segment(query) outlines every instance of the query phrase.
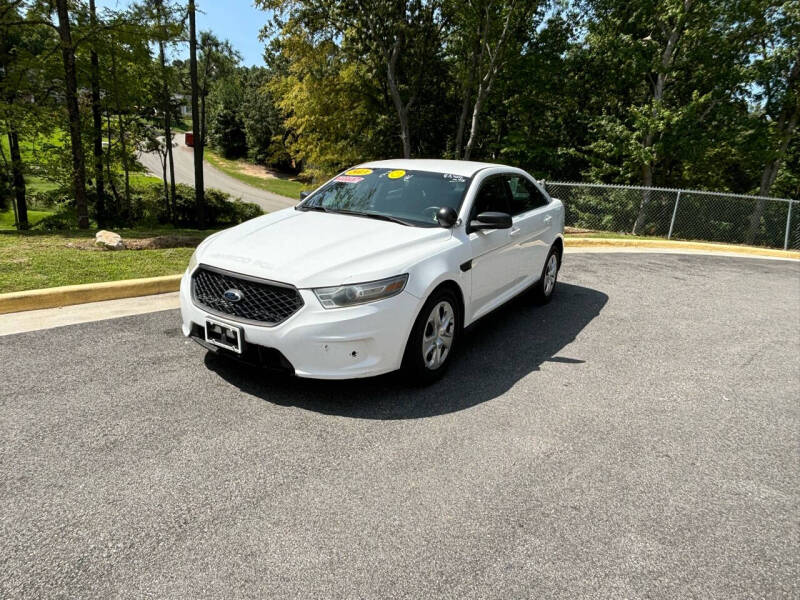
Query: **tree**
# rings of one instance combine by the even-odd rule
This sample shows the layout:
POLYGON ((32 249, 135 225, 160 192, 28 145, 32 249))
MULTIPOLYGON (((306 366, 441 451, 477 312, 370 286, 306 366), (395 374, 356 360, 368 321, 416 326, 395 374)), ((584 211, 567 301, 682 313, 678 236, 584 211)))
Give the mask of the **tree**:
MULTIPOLYGON (((102 140, 103 133, 102 128, 102 112, 98 47, 96 40, 92 40, 90 55, 91 68, 90 73, 93 130, 92 134, 93 142, 94 172, 96 196, 96 213, 98 224, 102 227, 106 222, 107 218, 105 204, 105 194, 103 170, 104 166, 102 140)), ((89 0, 90 25, 94 33, 98 25, 96 11, 95 0, 89 0)))
MULTIPOLYGON (((235 51, 228 40, 221 41, 210 32, 205 31, 200 34, 199 46, 200 54, 198 61, 198 89, 200 105, 200 149, 204 148, 207 141, 207 107, 208 97, 216 83, 233 74, 242 57, 235 51)), ((238 102, 241 103, 241 96, 238 102)))
POLYGON ((421 93, 429 76, 431 63, 441 59, 442 35, 446 25, 442 12, 442 0, 407 0, 387 3, 381 0, 358 0, 353 3, 342 0, 312 0, 304 2, 295 0, 255 0, 259 7, 289 16, 281 29, 282 36, 307 35, 313 40, 322 43, 330 42, 351 52, 354 61, 363 61, 370 72, 376 73, 385 85, 385 93, 394 109, 396 115, 403 156, 410 157, 412 153, 412 109, 417 109, 421 99, 421 93))
POLYGON ((190 27, 189 34, 190 56, 190 78, 193 132, 194 136, 194 172, 196 208, 198 225, 201 227, 206 223, 203 174, 203 148, 199 109, 199 98, 200 92, 198 80, 197 57, 197 42, 195 18, 195 0, 188 0, 188 12, 190 27))
MULTIPOLYGON (((753 89, 757 90, 753 99, 758 107, 758 130, 764 160, 758 192, 758 196, 768 196, 777 177, 800 119, 800 7, 796 3, 776 4, 772 2, 756 2, 751 36, 754 60, 751 68, 753 89)), ((757 202, 751 215, 746 239, 747 243, 753 243, 759 231, 766 201, 762 199, 757 202)))
POLYGON ((463 150, 463 159, 468 160, 477 141, 479 122, 485 103, 497 76, 511 57, 520 53, 522 45, 531 39, 531 31, 535 30, 533 16, 544 3, 537 0, 469 0, 465 2, 452 2, 449 7, 454 25, 452 42, 460 57, 468 56, 461 69, 462 103, 456 130, 455 157, 461 158, 466 121, 471 114, 468 140, 463 150))
MULTIPOLYGON (((592 167, 589 171, 595 177, 632 181, 647 187, 654 185, 660 167, 662 182, 670 178, 681 180, 682 155, 698 153, 695 141, 713 142, 713 136, 702 135, 719 113, 740 93, 742 64, 745 59, 740 36, 730 25, 737 8, 724 0, 639 0, 623 3, 606 0, 587 0, 587 35, 583 49, 587 84, 594 93, 587 106, 592 115, 589 126, 594 138, 587 148, 592 167), (693 139, 686 135, 690 132, 699 136, 693 139)), ((634 234, 644 231, 653 197, 649 191, 644 190, 633 229, 634 234)))
POLYGON ((75 49, 72 38, 70 20, 67 0, 55 0, 58 19, 58 30, 64 67, 65 99, 68 113, 73 172, 73 190, 77 212, 78 228, 85 229, 89 228, 88 207, 85 179, 85 165, 81 135, 81 117, 78 102, 77 77, 75 63, 75 49))
POLYGON ((275 98, 269 89, 269 83, 276 74, 266 68, 252 67, 248 71, 245 83, 241 111, 241 117, 243 122, 249 159, 256 163, 277 166, 285 169, 292 167, 291 158, 286 148, 288 134, 280 109, 276 104, 275 98))
POLYGON ((2 156, 6 172, 11 174, 3 177, 4 181, 10 181, 14 194, 15 226, 19 229, 25 229, 29 227, 27 211, 25 183, 19 141, 17 117, 12 111, 22 89, 25 69, 20 69, 20 52, 23 42, 18 30, 7 26, 8 22, 18 21, 20 17, 16 5, 3 2, 0 14, 0 83, 4 108, 3 114, 9 149, 9 158, 2 156))
POLYGON ((143 119, 153 119, 160 99, 151 92, 155 86, 153 80, 157 73, 150 51, 150 40, 146 17, 136 9, 117 13, 107 19, 104 40, 104 82, 107 109, 114 114, 118 146, 109 148, 109 154, 115 156, 122 168, 123 182, 123 199, 116 216, 123 222, 134 221, 139 207, 134 205, 130 182, 130 172, 136 169, 134 152, 144 134, 142 126, 143 119))
POLYGON ((180 34, 181 28, 174 15, 175 11, 171 5, 165 5, 164 0, 149 0, 147 5, 151 12, 154 22, 155 36, 158 42, 160 86, 158 91, 160 95, 160 108, 163 120, 163 133, 166 144, 166 163, 169 167, 169 191, 165 195, 172 214, 176 200, 176 189, 172 138, 172 97, 171 93, 172 71, 166 61, 166 46, 180 34))
POLYGON ((240 67, 213 84, 209 99, 209 139, 213 145, 220 150, 225 157, 240 158, 247 155, 247 140, 244 119, 244 99, 247 87, 248 69, 240 67))

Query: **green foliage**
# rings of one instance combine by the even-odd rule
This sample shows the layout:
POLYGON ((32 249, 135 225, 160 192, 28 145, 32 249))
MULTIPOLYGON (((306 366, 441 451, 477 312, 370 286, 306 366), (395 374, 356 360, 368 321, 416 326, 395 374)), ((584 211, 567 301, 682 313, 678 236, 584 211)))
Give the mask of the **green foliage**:
MULTIPOLYGON (((113 224, 115 227, 126 226, 159 228, 172 223, 181 227, 195 227, 197 223, 196 219, 193 188, 182 184, 176 186, 176 202, 172 213, 164 199, 163 184, 159 181, 153 182, 151 178, 141 178, 132 192, 133 210, 124 220, 113 224)), ((235 225, 263 214, 258 205, 233 199, 227 194, 218 190, 210 189, 205 191, 208 208, 207 219, 207 227, 226 227, 235 225)), ((58 202, 64 196, 57 192, 49 192, 53 212, 49 213, 37 223, 35 229, 43 231, 64 231, 74 228, 76 217, 75 207, 68 197, 65 201, 58 202)))
MULTIPOLYGON (((172 222, 179 227, 192 227, 197 226, 194 191, 192 187, 180 184, 176 186, 176 202, 171 220, 163 198, 163 186, 159 184, 151 184, 142 188, 138 196, 138 201, 141 207, 141 214, 136 226, 153 226, 172 222)), ((207 226, 220 228, 235 225, 264 213, 258 205, 231 198, 229 194, 213 189, 207 189, 205 195, 207 206, 207 226)))
MULTIPOLYGON (((198 90, 206 141, 224 158, 246 159, 316 181, 357 162, 409 154, 415 157, 455 157, 466 142, 474 110, 476 128, 471 158, 523 167, 541 178, 655 185, 798 197, 800 193, 800 144, 796 133, 800 115, 800 3, 780 0, 580 0, 571 3, 552 0, 403 0, 398 2, 329 0, 257 0, 256 5, 273 12, 266 33, 265 67, 241 67, 234 46, 210 32, 199 33, 198 90)), ((166 159, 167 147, 161 140, 167 114, 175 124, 179 105, 188 103, 189 83, 185 61, 160 62, 185 42, 185 3, 169 0, 141 0, 122 8, 100 9, 94 26, 85 1, 68 3, 76 52, 82 142, 80 151, 86 158, 91 215, 104 204, 110 225, 189 220, 187 198, 154 193, 137 179, 136 153, 154 151, 166 159), (105 195, 98 199, 93 160, 94 138, 90 101, 93 50, 99 58, 105 195)), ((7 137, 12 130, 19 137, 28 201, 43 206, 52 199, 39 194, 42 184, 55 187, 61 199, 72 184, 72 168, 64 94, 64 71, 51 3, 35 0, 0 0, 0 208, 13 196, 7 137)), ((602 226, 620 228, 639 217, 647 232, 663 230, 658 202, 639 213, 635 202, 602 226)), ((264 180, 242 172, 238 164, 222 164, 238 177, 262 188, 295 196, 300 183, 278 179, 264 180)), ((570 209, 582 222, 614 200, 585 197, 570 209)), ((751 227, 760 237, 769 236, 779 216, 754 212, 751 227)), ((714 214, 707 217, 723 230, 740 228, 714 214)))
POLYGON ((244 78, 240 72, 233 72, 216 83, 211 97, 210 118, 210 144, 219 149, 226 158, 238 158, 247 155, 247 143, 243 113, 244 92, 243 88, 244 78))

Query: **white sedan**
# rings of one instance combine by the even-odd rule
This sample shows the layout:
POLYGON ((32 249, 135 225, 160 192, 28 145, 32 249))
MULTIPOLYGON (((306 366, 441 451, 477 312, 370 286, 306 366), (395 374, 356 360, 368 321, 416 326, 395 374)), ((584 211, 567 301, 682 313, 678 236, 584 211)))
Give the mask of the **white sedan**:
POLYGON ((530 287, 537 301, 548 302, 554 291, 563 254, 564 207, 528 174, 520 169, 493 164, 442 160, 392 160, 367 163, 341 173, 302 199, 296 206, 265 215, 210 236, 199 245, 181 282, 180 297, 183 332, 210 350, 262 366, 280 368, 303 378, 340 379, 372 376, 404 368, 417 382, 428 383, 441 376, 451 361, 463 328, 530 287))

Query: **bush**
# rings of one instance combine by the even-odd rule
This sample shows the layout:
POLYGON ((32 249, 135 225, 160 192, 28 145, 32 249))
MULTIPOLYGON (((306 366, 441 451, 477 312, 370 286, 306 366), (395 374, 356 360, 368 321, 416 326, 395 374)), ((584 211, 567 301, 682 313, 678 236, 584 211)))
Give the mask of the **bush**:
MULTIPOLYGON (((176 186, 176 196, 174 210, 174 218, 170 219, 170 210, 164 197, 162 184, 151 184, 136 193, 143 212, 137 222, 141 225, 166 224, 171 223, 183 227, 197 227, 194 188, 180 184, 176 186)), ((235 225, 263 214, 261 208, 256 204, 243 202, 237 199, 232 200, 229 194, 213 189, 207 189, 205 194, 207 210, 206 215, 206 227, 222 227, 235 225)))
MULTIPOLYGON (((118 215, 109 221, 109 227, 153 227, 172 224, 181 227, 197 227, 194 188, 180 184, 176 186, 176 204, 173 218, 164 196, 163 183, 148 183, 142 186, 132 189, 131 200, 131 215, 118 215)), ((258 205, 231 199, 229 194, 210 188, 206 191, 207 217, 206 227, 217 228, 232 226, 261 215, 263 212, 258 205)), ((77 223, 77 214, 72 200, 55 203, 56 213, 40 221, 34 228, 48 231, 65 230, 75 228, 77 223)), ((48 192, 53 200, 58 197, 57 192, 48 192)))
POLYGON ((71 196, 70 192, 57 189, 33 192, 27 196, 27 205, 29 209, 36 210, 49 210, 60 206, 68 202, 71 196))
POLYGON ((72 229, 76 227, 77 223, 77 212, 74 205, 65 204, 61 204, 57 209, 56 213, 43 219, 34 225, 33 229, 47 231, 58 231, 72 229))

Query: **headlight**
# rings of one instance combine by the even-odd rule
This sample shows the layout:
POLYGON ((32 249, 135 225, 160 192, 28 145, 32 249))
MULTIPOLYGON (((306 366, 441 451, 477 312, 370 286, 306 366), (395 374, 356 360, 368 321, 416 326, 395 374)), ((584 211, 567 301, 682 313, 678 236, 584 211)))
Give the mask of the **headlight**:
POLYGON ((408 279, 408 274, 401 275, 381 280, 362 283, 322 288, 315 288, 313 291, 324 308, 329 309, 366 303, 390 297, 402 292, 408 279))
POLYGON ((187 271, 192 272, 197 265, 197 250, 195 250, 191 256, 188 264, 187 271))

